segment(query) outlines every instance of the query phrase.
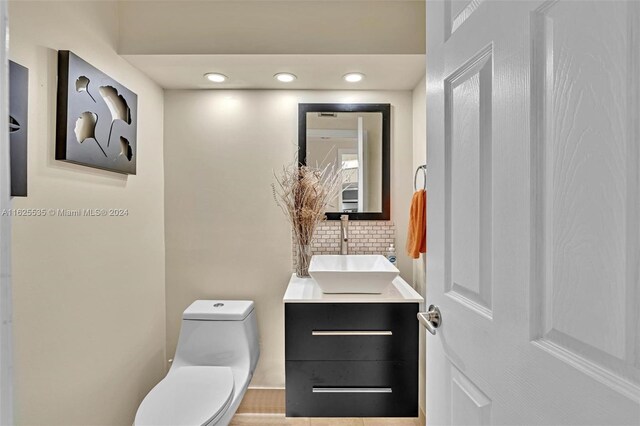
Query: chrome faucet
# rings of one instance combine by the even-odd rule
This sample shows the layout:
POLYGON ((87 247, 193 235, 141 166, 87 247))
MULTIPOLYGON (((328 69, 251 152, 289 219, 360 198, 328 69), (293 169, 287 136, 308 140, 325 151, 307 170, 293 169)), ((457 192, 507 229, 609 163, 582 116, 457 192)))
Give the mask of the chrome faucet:
POLYGON ((349 215, 341 215, 340 218, 341 230, 341 234, 340 255, 348 255, 348 223, 349 215))

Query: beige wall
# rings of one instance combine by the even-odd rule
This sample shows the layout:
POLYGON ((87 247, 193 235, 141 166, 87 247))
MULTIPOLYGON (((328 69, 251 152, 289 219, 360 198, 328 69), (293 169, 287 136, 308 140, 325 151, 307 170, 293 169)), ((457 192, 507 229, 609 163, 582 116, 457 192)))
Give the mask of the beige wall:
POLYGON ((200 298, 245 298, 256 300, 262 354, 252 385, 260 387, 284 387, 284 331, 282 298, 291 273, 291 238, 286 220, 274 202, 270 186, 274 170, 294 160, 297 147, 297 104, 301 102, 364 102, 392 104, 392 219, 397 227, 398 262, 402 275, 411 282, 413 272, 411 261, 404 253, 412 174, 412 93, 387 91, 223 91, 165 91, 165 194, 167 333, 167 352, 170 357, 175 350, 182 311, 194 300, 200 298))
MULTIPOLYGON (((13 423, 13 379, 12 334, 11 267, 11 216, 0 215, 0 424, 9 425, 13 423)), ((0 125, 0 210, 8 209, 12 207, 10 192, 10 148, 8 122, 2 121, 0 125)), ((8 10, 6 2, 0 4, 0 62, 3 67, 7 67, 8 51, 8 23, 7 18, 8 10)), ((5 117, 9 114, 6 94, 8 93, 8 79, 3 77, 0 81, 0 91, 3 95, 0 105, 0 117, 5 117)))
POLYGON ((16 422, 20 425, 131 425, 138 403, 165 372, 165 316, 163 208, 163 91, 115 53, 118 24, 117 4, 100 2, 10 2, 10 58, 29 68, 29 197, 14 199, 14 208, 123 208, 129 211, 128 217, 75 217, 13 218, 13 264, 16 422), (138 175, 126 176, 54 160, 57 49, 70 49, 138 94, 138 175))
MULTIPOLYGON (((416 87, 413 92, 413 170, 415 171, 417 167, 426 163, 426 76, 416 87)), ((420 258, 413 261, 413 284, 415 289, 427 300, 426 275, 426 255, 421 255, 420 258)), ((426 367, 425 346, 426 330, 420 326, 420 385, 420 406, 424 412, 426 409, 426 402, 425 398, 426 392, 426 367)), ((424 181, 421 172, 416 182, 418 186, 422 185, 424 181)))

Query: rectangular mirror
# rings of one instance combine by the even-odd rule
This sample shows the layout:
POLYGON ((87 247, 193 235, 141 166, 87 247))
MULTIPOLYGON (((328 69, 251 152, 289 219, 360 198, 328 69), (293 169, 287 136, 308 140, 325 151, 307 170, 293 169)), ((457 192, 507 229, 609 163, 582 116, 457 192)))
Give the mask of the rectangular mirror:
POLYGON ((390 215, 390 104, 299 104, 299 148, 298 153, 299 163, 321 168, 332 164, 342 175, 340 189, 327 214, 328 220, 338 220, 342 214, 347 214, 351 220, 388 220, 390 215))

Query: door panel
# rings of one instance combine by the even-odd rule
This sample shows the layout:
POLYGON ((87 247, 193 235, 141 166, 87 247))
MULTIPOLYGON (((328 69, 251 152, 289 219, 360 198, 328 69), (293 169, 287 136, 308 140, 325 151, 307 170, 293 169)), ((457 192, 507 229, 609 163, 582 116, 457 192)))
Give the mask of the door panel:
POLYGON ((466 377, 457 368, 451 367, 451 421, 452 425, 468 426, 469 425, 489 425, 491 417, 491 400, 466 377))
POLYGON ((471 15, 480 5, 485 0, 473 0, 459 1, 445 0, 445 9, 444 13, 445 19, 445 27, 447 30, 447 38, 455 32, 471 15))
POLYGON ((640 44, 633 27, 637 25, 638 4, 619 2, 586 2, 578 13, 567 3, 547 2, 533 13, 532 100, 536 101, 532 126, 535 130, 533 157, 538 197, 534 199, 533 260, 535 271, 532 284, 532 302, 533 338, 545 349, 574 366, 631 396, 639 392, 640 374, 638 367, 638 312, 640 308, 638 289, 638 178, 638 108, 637 89, 640 85, 640 73, 631 66, 637 59, 640 44), (607 314, 594 321, 594 308, 607 314))
POLYGON ((427 275, 429 302, 441 307, 442 325, 427 341, 427 420, 430 425, 467 424, 640 425, 640 1, 427 1, 427 148, 429 193, 427 275))
POLYGON ((446 266, 445 290, 446 294, 489 318, 491 317, 491 112, 492 50, 490 45, 479 53, 445 79, 445 158, 447 170, 445 193, 447 197, 445 209, 447 217, 445 249, 449 262, 446 266))

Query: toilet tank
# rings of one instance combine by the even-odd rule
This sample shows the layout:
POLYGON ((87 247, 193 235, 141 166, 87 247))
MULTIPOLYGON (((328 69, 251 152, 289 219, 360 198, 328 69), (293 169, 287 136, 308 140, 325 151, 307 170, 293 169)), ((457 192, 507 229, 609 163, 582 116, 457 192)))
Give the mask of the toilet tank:
POLYGON ((253 301, 229 300, 196 300, 183 313, 181 329, 172 368, 188 365, 213 366, 228 366, 236 369, 245 370, 250 377, 256 366, 259 356, 258 330, 253 301))

